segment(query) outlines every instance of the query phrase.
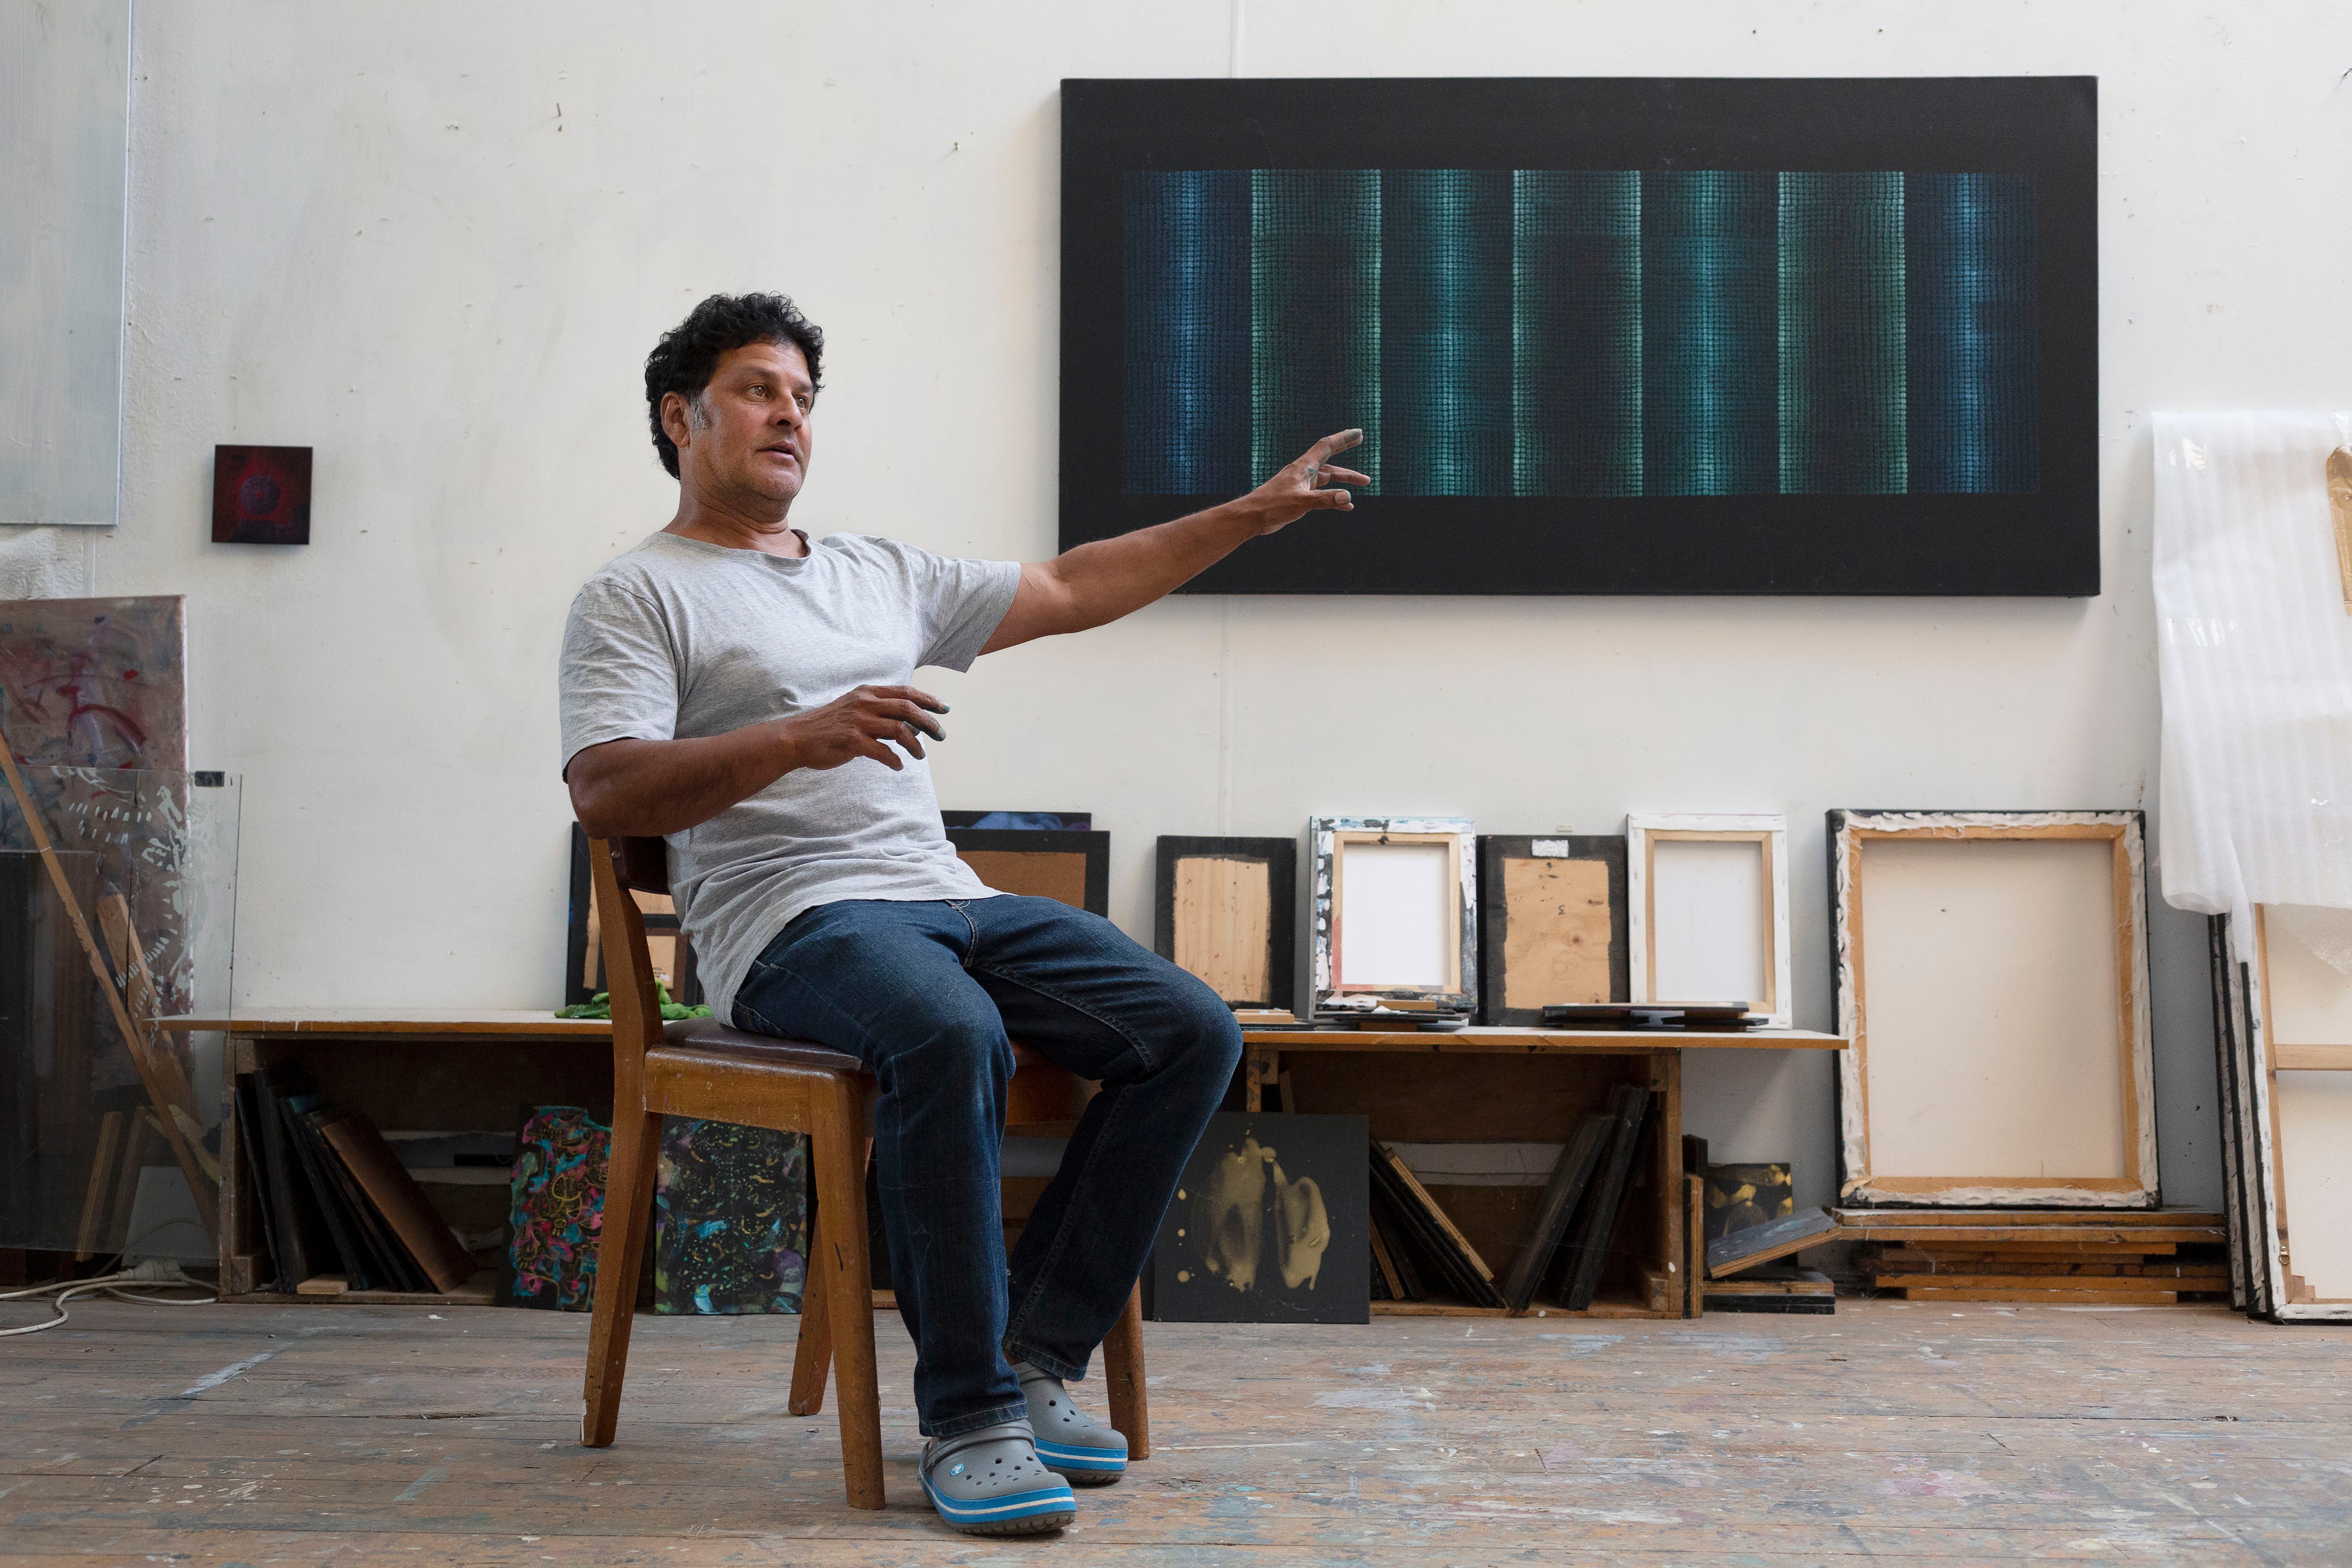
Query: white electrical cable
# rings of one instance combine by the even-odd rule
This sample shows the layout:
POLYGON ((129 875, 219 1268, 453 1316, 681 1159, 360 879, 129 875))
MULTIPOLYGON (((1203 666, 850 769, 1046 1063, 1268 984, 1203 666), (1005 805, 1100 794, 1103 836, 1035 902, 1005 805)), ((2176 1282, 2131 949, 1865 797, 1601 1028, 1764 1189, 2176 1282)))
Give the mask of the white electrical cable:
POLYGON ((0 1338, 43 1331, 68 1320, 70 1314, 64 1309, 67 1301, 100 1291, 127 1300, 156 1304, 210 1304, 217 1301, 217 1297, 193 1299, 126 1294, 120 1286, 178 1288, 197 1287, 199 1282, 187 1278, 175 1262, 162 1260, 143 1264, 134 1269, 74 1281, 65 1281, 0 1293, 0 1301, 58 1293, 49 1304, 58 1315, 47 1321, 0 1331, 0 1338))

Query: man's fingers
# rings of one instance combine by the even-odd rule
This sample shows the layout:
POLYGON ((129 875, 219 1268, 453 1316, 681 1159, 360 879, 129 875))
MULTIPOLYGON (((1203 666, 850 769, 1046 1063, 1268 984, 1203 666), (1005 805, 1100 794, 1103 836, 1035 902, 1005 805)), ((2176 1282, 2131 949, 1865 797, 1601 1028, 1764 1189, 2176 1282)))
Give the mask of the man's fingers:
POLYGON ((1337 484, 1349 484, 1369 486, 1370 481, 1368 476, 1351 469, 1328 465, 1320 467, 1318 480, 1337 484))
POLYGON ((910 686, 867 687, 869 691, 879 697, 913 702, 930 711, 943 714, 950 711, 948 705, 932 695, 910 686))
POLYGON ((1318 441, 1307 455, 1307 460, 1313 464, 1319 464, 1329 456, 1347 450, 1360 444, 1364 437, 1361 428, 1349 428, 1326 437, 1318 441))
POLYGON ((1352 495, 1345 489, 1333 489, 1314 492, 1318 505, 1324 509, 1334 510, 1352 510, 1352 495))
POLYGON ((893 771, 903 771, 905 761, 887 744, 874 737, 859 736, 859 754, 879 762, 893 771))
POLYGON ((944 729, 922 709, 911 700, 890 703, 885 710, 908 729, 929 735, 935 739, 944 740, 944 729))

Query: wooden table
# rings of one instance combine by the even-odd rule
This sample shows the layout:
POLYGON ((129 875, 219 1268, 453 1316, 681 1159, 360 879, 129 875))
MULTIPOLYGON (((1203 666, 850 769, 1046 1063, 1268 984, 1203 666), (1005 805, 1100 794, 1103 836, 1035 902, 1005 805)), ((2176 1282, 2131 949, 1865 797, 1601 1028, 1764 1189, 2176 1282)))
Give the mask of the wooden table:
MULTIPOLYGON (((1846 1045, 1843 1037, 1810 1031, 1561 1030, 1471 1026, 1454 1032, 1244 1029, 1245 1110, 1265 1110, 1268 1089, 1281 1110, 1366 1115, 1372 1137, 1386 1142, 1562 1142, 1581 1115, 1601 1106, 1613 1084, 1635 1083, 1654 1096, 1648 1141, 1615 1237, 1620 1254, 1587 1316, 1683 1317, 1698 1315, 1701 1247, 1693 1180, 1685 1179, 1681 1133, 1681 1052, 1690 1048, 1836 1050, 1846 1045)), ((1498 1277, 1507 1271, 1542 1191, 1537 1186, 1450 1185, 1433 1180, 1425 1184, 1498 1277)), ((1377 1314, 1501 1316, 1499 1310, 1436 1300, 1372 1303, 1377 1314)))
MULTIPOLYGON (((328 1099, 363 1110, 384 1130, 450 1131, 514 1130, 527 1104, 579 1104, 609 1121, 612 1100, 611 1022, 557 1019, 551 1010, 296 1006, 234 1009, 226 1015, 174 1016, 158 1020, 163 1030, 226 1032, 219 1247, 222 1300, 252 1301, 446 1304, 488 1303, 495 1275, 487 1266, 457 1291, 447 1293, 353 1292, 330 1297, 277 1295, 258 1289, 263 1247, 249 1171, 241 1154, 233 1088, 236 1076, 273 1061, 299 1059, 328 1099)), ((481 1228, 506 1211, 504 1185, 427 1185, 452 1222, 481 1228)))

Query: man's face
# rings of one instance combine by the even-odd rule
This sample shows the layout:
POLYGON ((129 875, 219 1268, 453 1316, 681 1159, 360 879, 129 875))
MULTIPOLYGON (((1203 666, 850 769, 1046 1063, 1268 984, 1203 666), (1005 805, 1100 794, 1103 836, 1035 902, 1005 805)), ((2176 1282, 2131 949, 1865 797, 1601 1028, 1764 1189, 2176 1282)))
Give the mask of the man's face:
POLYGON ((734 349, 722 357, 702 395, 691 405, 677 393, 667 395, 663 409, 665 428, 679 449, 681 469, 703 494, 754 497, 788 506, 804 481, 812 444, 811 415, 814 394, 800 348, 788 342, 757 342, 734 349))

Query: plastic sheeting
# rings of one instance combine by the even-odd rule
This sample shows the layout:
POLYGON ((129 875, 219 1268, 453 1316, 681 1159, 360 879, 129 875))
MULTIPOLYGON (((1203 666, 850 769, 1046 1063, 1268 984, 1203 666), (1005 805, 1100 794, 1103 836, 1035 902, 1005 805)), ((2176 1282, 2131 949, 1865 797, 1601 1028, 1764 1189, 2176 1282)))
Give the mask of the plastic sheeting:
POLYGON ((2252 904, 2352 909, 2352 623, 2339 571, 2325 472, 2329 453, 2352 437, 2352 416, 2313 413, 2157 415, 2154 574, 2163 715, 2161 823, 2163 893, 2173 906, 2229 916, 2241 943, 2252 933, 2252 904))

